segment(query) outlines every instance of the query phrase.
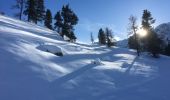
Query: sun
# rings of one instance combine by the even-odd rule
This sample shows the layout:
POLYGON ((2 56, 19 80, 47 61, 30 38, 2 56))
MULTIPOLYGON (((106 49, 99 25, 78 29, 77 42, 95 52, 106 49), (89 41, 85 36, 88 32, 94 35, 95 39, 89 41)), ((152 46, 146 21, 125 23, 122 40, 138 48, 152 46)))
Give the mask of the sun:
POLYGON ((148 32, 146 30, 142 29, 141 28, 138 32, 139 36, 141 37, 145 37, 146 36, 148 32))

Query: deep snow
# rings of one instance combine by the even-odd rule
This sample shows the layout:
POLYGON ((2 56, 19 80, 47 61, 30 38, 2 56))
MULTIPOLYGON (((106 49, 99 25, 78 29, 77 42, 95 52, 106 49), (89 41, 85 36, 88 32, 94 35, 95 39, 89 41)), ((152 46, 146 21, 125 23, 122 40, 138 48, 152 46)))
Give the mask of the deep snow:
POLYGON ((162 55, 160 59, 155 59, 150 57, 145 54, 139 57, 136 57, 136 53, 132 50, 121 48, 114 47, 109 49, 103 46, 83 44, 81 43, 76 43, 74 44, 63 41, 57 33, 42 27, 29 23, 18 21, 18 20, 3 16, 0 15, 0 100, 169 100, 170 98, 170 58, 162 55), (39 47, 51 48, 53 52, 53 50, 60 50, 64 53, 64 57, 59 57, 39 47))

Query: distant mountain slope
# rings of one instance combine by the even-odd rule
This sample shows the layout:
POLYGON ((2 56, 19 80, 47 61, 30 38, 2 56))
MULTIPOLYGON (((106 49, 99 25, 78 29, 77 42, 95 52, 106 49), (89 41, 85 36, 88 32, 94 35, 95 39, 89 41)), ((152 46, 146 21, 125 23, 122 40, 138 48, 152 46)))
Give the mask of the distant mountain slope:
POLYGON ((116 46, 124 48, 128 48, 128 39, 124 39, 124 40, 117 41, 117 42, 116 46))
POLYGON ((46 28, 41 27, 30 23, 21 21, 0 15, 0 100, 169 100, 170 96, 170 83, 169 79, 170 73, 170 58, 162 55, 160 59, 155 59, 148 56, 144 54, 139 57, 137 57, 135 52, 126 48, 108 48, 104 46, 83 44, 84 43, 70 43, 63 41, 61 37, 57 33, 46 28), (59 52, 62 52, 64 56, 60 57, 55 55, 59 52))

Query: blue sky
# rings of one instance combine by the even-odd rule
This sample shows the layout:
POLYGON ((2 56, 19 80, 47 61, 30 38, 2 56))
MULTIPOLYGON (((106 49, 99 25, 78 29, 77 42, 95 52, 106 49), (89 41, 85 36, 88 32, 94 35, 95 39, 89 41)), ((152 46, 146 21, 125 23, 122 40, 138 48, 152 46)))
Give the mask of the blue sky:
MULTIPOLYGON (((133 14, 134 15, 138 17, 138 24, 140 25, 143 9, 148 9, 156 20, 155 26, 156 26, 162 23, 169 22, 170 22, 170 8, 169 3, 170 5, 170 0, 45 0, 45 2, 46 8, 50 9, 52 11, 53 15, 59 10, 63 7, 61 6, 69 3, 71 7, 78 16, 79 18, 79 22, 75 29, 76 36, 78 37, 78 40, 85 42, 89 42, 90 40, 90 33, 93 32, 95 38, 97 38, 97 33, 99 29, 99 28, 103 27, 103 28, 107 27, 111 28, 116 38, 123 39, 127 37, 127 32, 128 20, 129 16, 133 14)), ((7 15, 12 16, 14 10, 10 9, 11 5, 16 1, 14 0, 0 0, 0 11, 4 11, 7 15)))

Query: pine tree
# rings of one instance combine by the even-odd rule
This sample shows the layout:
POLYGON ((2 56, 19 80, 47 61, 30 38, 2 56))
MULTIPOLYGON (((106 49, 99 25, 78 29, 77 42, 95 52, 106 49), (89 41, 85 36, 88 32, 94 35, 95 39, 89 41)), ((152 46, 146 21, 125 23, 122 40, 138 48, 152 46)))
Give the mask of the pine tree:
POLYGON ((148 31, 152 28, 152 24, 156 23, 155 22, 155 21, 152 16, 150 11, 146 10, 143 11, 142 22, 142 28, 146 30, 147 31, 148 31))
POLYGON ((71 41, 72 37, 69 36, 73 36, 69 34, 74 34, 73 30, 74 32, 74 24, 75 26, 78 22, 78 18, 76 14, 69 8, 69 5, 65 5, 67 6, 63 6, 62 10, 61 15, 63 19, 62 32, 61 36, 64 37, 64 35, 68 37, 68 39, 69 37, 71 41))
POLYGON ((45 16, 45 11, 44 0, 36 0, 36 6, 35 4, 36 10, 36 22, 34 23, 37 23, 37 21, 41 21, 40 22, 44 20, 45 16))
POLYGON ((99 45, 100 44, 105 45, 106 43, 106 35, 102 28, 100 28, 98 34, 99 45))
POLYGON ((36 17, 36 0, 27 0, 25 7, 26 8, 24 12, 24 14, 28 16, 28 21, 31 22, 29 21, 36 22, 37 18, 36 17))
POLYGON ((94 43, 94 39, 93 34, 92 32, 90 38, 91 36, 91 43, 93 44, 94 43))
POLYGON ((76 42, 76 38, 77 39, 73 31, 71 31, 70 36, 70 42, 74 42, 72 43, 76 42))
POLYGON ((19 12, 14 15, 17 17, 19 17, 20 20, 22 20, 22 16, 25 2, 25 0, 16 0, 16 4, 12 6, 12 10, 14 8, 15 9, 19 9, 19 12))
POLYGON ((54 29, 57 29, 57 32, 61 35, 62 34, 63 20, 61 16, 61 12, 59 11, 58 11, 55 16, 54 18, 56 21, 54 24, 54 29))
POLYGON ((162 41, 161 40, 158 36, 156 32, 153 30, 152 30, 148 32, 150 32, 148 35, 148 45, 147 43, 148 47, 147 46, 148 53, 149 51, 152 55, 152 56, 156 58, 160 56, 158 55, 161 51, 161 45, 162 41))
POLYGON ((113 46, 113 40, 112 42, 113 38, 112 31, 108 28, 106 28, 105 32, 106 34, 106 39, 108 48, 109 47, 113 46))
POLYGON ((128 45, 129 43, 130 47, 134 47, 133 49, 136 49, 138 57, 139 55, 139 49, 140 47, 138 38, 137 33, 138 26, 137 25, 137 21, 136 23, 137 19, 135 16, 131 15, 129 19, 129 26, 128 31, 129 29, 129 35, 134 35, 130 37, 129 40, 128 45), (132 43, 133 42, 135 43, 132 43), (133 44, 134 44, 135 45, 133 45, 133 44), (131 46, 131 45, 132 45, 132 46, 131 46))
POLYGON ((143 38, 142 43, 143 41, 144 46, 144 50, 145 49, 152 54, 152 56, 156 58, 161 51, 161 40, 158 36, 156 32, 154 30, 152 26, 153 23, 154 25, 155 21, 152 16, 151 14, 152 13, 147 10, 144 10, 142 18, 142 28, 147 31, 147 36, 143 38))
POLYGON ((52 26, 52 15, 50 10, 48 9, 47 9, 45 18, 44 25, 48 28, 52 30, 53 29, 52 26))

